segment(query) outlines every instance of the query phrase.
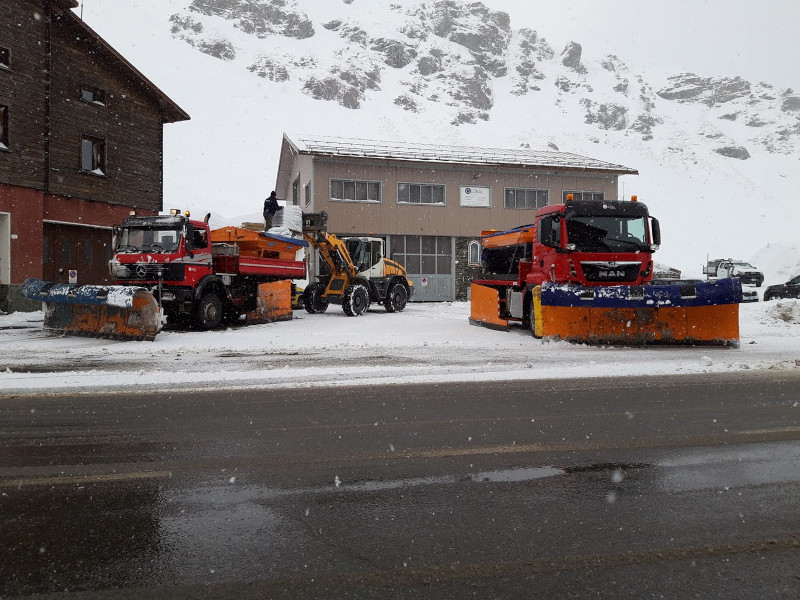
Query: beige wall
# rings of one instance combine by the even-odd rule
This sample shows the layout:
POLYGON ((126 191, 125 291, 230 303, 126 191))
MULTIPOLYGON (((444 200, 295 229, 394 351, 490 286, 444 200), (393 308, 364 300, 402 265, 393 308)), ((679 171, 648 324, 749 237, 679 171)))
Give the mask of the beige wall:
POLYGON ((551 204, 560 203, 563 189, 604 192, 607 200, 617 199, 617 174, 562 173, 481 166, 474 167, 437 164, 399 164, 386 161, 363 161, 355 162, 319 157, 312 160, 306 155, 295 157, 289 183, 283 197, 291 200, 291 182, 299 170, 301 174, 300 206, 306 212, 326 211, 329 215, 328 229, 337 233, 466 236, 477 236, 482 229, 507 229, 532 222, 534 210, 504 209, 504 189, 508 187, 548 189, 551 204), (330 178, 339 178, 382 182, 382 203, 331 201, 329 187, 330 178), (445 184, 445 205, 397 204, 397 183, 445 184), (459 202, 461 186, 491 186, 491 208, 461 207, 459 202), (311 178, 313 168, 312 206, 305 206, 302 188, 311 178))

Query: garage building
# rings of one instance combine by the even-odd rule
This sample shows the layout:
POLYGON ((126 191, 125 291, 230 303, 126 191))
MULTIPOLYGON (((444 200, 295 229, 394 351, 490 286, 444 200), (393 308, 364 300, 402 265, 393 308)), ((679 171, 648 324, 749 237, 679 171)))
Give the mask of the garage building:
POLYGON ((569 193, 576 199, 617 200, 619 176, 639 174, 635 169, 569 153, 524 149, 499 149, 390 142, 348 138, 284 134, 276 185, 277 196, 307 212, 328 212, 328 230, 338 235, 373 235, 387 239, 387 255, 405 266, 415 286, 414 301, 440 301, 467 300, 470 282, 478 273, 480 231, 488 229, 505 230, 532 222, 535 210, 545 205, 563 202, 569 193))

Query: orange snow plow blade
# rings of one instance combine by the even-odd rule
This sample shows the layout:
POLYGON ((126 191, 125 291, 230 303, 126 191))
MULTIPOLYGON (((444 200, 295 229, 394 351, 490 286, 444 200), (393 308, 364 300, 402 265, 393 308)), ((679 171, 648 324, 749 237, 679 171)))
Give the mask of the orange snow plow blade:
POLYGON ((500 300, 498 291, 494 288, 473 283, 471 284, 470 323, 496 329, 507 329, 509 325, 509 321, 500 317, 500 300))
POLYGON ((252 324, 291 320, 293 316, 292 307, 292 285, 290 280, 280 280, 275 282, 259 284, 258 289, 256 309, 247 314, 247 323, 252 324))
POLYGON ((142 288, 125 286, 105 286, 50 283, 30 277, 21 285, 20 294, 29 299, 42 301, 44 305, 44 329, 63 334, 114 339, 152 341, 161 329, 161 311, 153 294, 142 288))
POLYGON ((536 323, 535 333, 538 337, 564 339, 571 342, 636 345, 643 344, 671 344, 739 346, 739 326, 738 311, 741 298, 741 285, 738 279, 725 279, 717 281, 683 285, 614 286, 589 288, 545 283, 541 289, 541 302, 534 302, 536 323))

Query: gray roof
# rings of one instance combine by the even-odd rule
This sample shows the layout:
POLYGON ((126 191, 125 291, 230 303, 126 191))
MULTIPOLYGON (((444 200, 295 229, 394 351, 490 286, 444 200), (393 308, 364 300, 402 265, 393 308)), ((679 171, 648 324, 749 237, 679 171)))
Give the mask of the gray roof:
POLYGON ((311 135, 284 134, 284 137, 299 153, 320 156, 348 157, 419 162, 449 163, 456 164, 551 168, 561 170, 575 170, 624 174, 639 174, 636 169, 570 153, 524 149, 501 149, 386 141, 311 135))

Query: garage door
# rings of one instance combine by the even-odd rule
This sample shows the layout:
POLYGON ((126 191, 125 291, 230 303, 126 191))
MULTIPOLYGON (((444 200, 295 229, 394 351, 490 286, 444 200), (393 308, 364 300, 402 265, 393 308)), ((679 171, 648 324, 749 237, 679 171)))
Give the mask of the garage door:
POLYGON ((412 301, 453 301, 455 297, 455 282, 453 264, 454 238, 442 236, 391 236, 389 242, 391 258, 404 265, 416 289, 412 301))

